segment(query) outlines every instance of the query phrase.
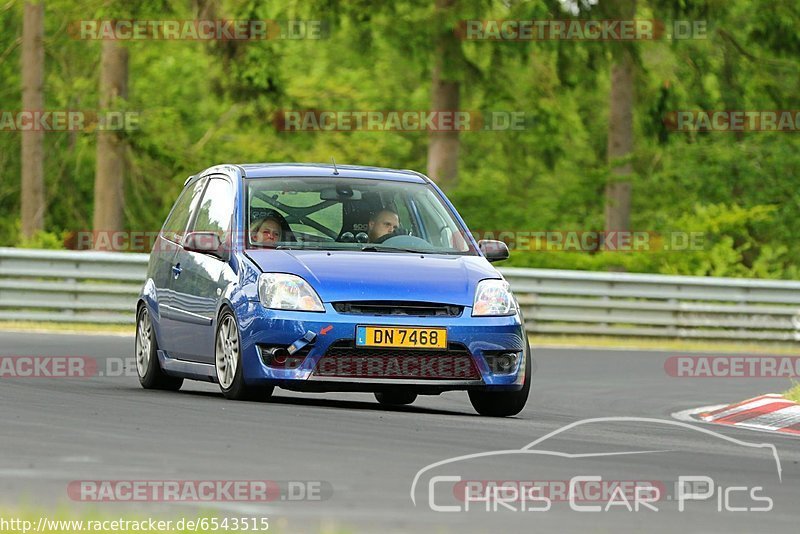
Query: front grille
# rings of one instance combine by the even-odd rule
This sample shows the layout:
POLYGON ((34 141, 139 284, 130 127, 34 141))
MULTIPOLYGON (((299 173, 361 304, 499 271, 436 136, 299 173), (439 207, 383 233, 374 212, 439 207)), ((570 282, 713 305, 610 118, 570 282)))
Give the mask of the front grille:
POLYGON ((318 377, 338 377, 361 378, 451 380, 479 380, 481 376, 469 352, 463 345, 451 344, 447 350, 427 350, 383 348, 355 348, 351 342, 337 342, 332 345, 318 362, 314 370, 314 375, 318 377))
POLYGON ((434 303, 398 301, 354 301, 352 302, 334 302, 333 306, 337 313, 355 315, 398 316, 439 317, 459 317, 463 311, 463 306, 434 303))

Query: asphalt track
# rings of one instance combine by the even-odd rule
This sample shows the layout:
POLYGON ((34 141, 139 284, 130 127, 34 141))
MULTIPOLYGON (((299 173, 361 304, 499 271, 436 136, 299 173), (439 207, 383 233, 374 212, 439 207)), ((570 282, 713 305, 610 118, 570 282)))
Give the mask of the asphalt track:
MULTIPOLYGON (((47 511, 62 507, 95 515, 175 518, 196 516, 214 509, 222 516, 269 517, 270 531, 403 532, 797 532, 800 519, 800 439, 745 430, 696 425, 746 442, 775 444, 782 465, 782 480, 769 450, 745 446, 700 431, 657 421, 602 421, 575 426, 540 445, 548 450, 589 456, 510 454, 472 458, 423 473, 416 488, 416 506, 410 498, 411 484, 420 469, 447 458, 496 450, 515 450, 566 425, 586 419, 619 416, 673 421, 671 413, 694 407, 732 402, 763 393, 781 391, 790 384, 785 379, 683 379, 667 376, 663 361, 676 352, 534 348, 535 371, 531 399, 519 417, 498 420, 476 416, 463 392, 421 398, 409 408, 384 409, 366 394, 301 394, 278 390, 270 403, 224 401, 215 385, 187 381, 178 393, 142 391, 135 376, 0 379, 0 509, 12 510, 24 507, 47 511), (568 480, 571 476, 599 474, 606 480, 672 480, 679 475, 712 477, 718 487, 759 486, 774 500, 771 511, 731 511, 718 500, 722 490, 706 501, 690 502, 681 513, 673 496, 658 503, 659 510, 576 512, 565 502, 554 502, 548 511, 487 510, 479 505, 466 512, 435 512, 428 506, 428 483, 433 473, 473 479, 568 480), (329 490, 320 501, 203 504, 150 502, 122 503, 86 503, 69 499, 66 486, 74 480, 166 480, 229 480, 322 481, 329 490), (590 456, 614 451, 663 451, 636 455, 590 456)), ((105 360, 132 356, 132 337, 0 333, 0 356, 79 355, 105 360)), ((436 495, 434 502, 443 502, 448 495, 436 495)), ((761 505, 750 500, 743 507, 761 505)))

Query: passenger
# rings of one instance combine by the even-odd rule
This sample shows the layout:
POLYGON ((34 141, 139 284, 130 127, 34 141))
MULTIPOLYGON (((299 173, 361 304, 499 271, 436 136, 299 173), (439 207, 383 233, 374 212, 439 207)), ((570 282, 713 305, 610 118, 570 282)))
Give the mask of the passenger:
POLYGON ((269 245, 286 240, 288 232, 288 225, 283 217, 276 212, 270 211, 267 216, 251 224, 251 243, 259 245, 269 245))

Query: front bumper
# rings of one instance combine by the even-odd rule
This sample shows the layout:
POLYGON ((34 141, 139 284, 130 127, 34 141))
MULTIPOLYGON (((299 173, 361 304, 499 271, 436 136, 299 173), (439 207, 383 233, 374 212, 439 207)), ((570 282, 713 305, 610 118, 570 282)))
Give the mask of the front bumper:
MULTIPOLYGON (((329 303, 325 303, 325 313, 297 312, 265 309, 258 301, 249 301, 237 311, 241 335, 243 369, 245 382, 276 385, 288 389, 315 391, 378 391, 400 387, 433 393, 449 390, 485 389, 498 390, 517 390, 522 388, 526 362, 525 332, 519 315, 504 317, 471 317, 472 308, 466 307, 460 317, 427 317, 343 314, 336 311, 329 303), (467 378, 450 378, 363 376, 323 376, 315 369, 333 345, 340 346, 344 343, 354 343, 356 325, 443 327, 447 329, 449 346, 459 346, 460 354, 469 356, 476 372, 467 378), (302 362, 295 368, 281 368, 267 365, 262 353, 266 347, 289 346, 308 332, 316 334, 314 341, 301 352, 302 362), (507 372, 498 372, 489 365, 487 357, 500 351, 519 353, 515 367, 507 372)), ((357 348, 365 354, 379 351, 357 348)))

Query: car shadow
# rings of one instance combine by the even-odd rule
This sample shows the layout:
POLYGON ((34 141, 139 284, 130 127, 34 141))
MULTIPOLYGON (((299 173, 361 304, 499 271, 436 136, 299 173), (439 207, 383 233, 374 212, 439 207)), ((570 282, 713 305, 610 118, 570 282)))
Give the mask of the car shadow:
MULTIPOLYGON (((473 417, 480 417, 477 413, 473 413, 450 410, 446 410, 409 405, 405 406, 383 406, 374 401, 341 400, 325 398, 295 397, 278 394, 273 394, 268 400, 244 401, 236 401, 243 404, 272 404, 317 407, 332 408, 346 410, 363 410, 370 411, 408 413, 473 417)), ((222 398, 222 394, 217 391, 182 390, 178 394, 209 398, 222 398)))
MULTIPOLYGON (((373 411, 391 413, 406 413, 455 416, 481 418, 480 414, 467 412, 423 407, 410 405, 406 406, 383 406, 374 401, 339 400, 326 398, 294 397, 282 395, 273 395, 268 400, 244 401, 235 401, 236 404, 245 405, 256 404, 269 404, 303 406, 349 410, 373 411)), ((131 389, 151 395, 160 393, 166 395, 189 395, 195 397, 202 397, 221 402, 234 402, 224 400, 222 393, 218 391, 207 391, 182 389, 178 392, 160 391, 147 391, 140 388, 131 389)), ((488 418, 494 420, 502 420, 509 421, 529 419, 518 415, 513 417, 497 418, 488 418)))
POLYGON ((326 407, 353 410, 353 409, 386 412, 399 412, 425 414, 447 415, 471 417, 478 417, 478 414, 450 410, 446 410, 431 408, 419 407, 411 405, 397 406, 384 406, 374 401, 339 400, 323 398, 293 397, 277 395, 273 395, 267 402, 271 404, 277 404, 326 407))

